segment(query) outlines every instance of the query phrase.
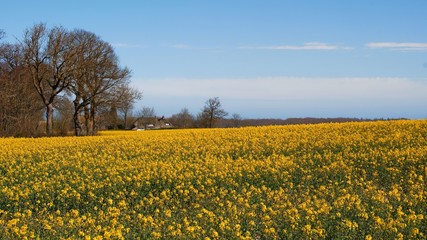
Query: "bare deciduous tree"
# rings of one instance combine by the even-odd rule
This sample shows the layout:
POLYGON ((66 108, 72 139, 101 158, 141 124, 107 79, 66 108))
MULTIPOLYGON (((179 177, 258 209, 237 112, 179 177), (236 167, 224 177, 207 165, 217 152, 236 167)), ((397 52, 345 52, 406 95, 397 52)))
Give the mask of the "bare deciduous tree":
POLYGON ((83 30, 75 30, 73 33, 73 47, 76 51, 73 81, 69 88, 75 96, 74 103, 75 109, 74 118, 76 135, 81 135, 81 130, 80 113, 83 109, 85 120, 85 125, 88 136, 96 133, 97 129, 97 110, 99 106, 108 102, 114 94, 115 87, 125 83, 130 79, 130 70, 119 66, 118 58, 110 44, 102 40, 93 33, 83 30))
POLYGON ((114 102, 112 103, 123 116, 123 121, 124 119, 123 126, 126 130, 127 129, 127 125, 128 115, 129 113, 132 109, 136 101, 142 99, 142 92, 135 88, 129 86, 129 84, 123 84, 116 88, 114 102))
POLYGON ((0 136, 33 136, 37 135, 37 130, 38 122, 41 120, 43 108, 38 96, 34 89, 28 69, 24 65, 22 50, 19 44, 14 44, 2 43, 0 46, 0 136))
POLYGON ((233 114, 232 115, 232 119, 231 117, 232 122, 232 126, 235 127, 240 127, 241 125, 242 118, 239 114, 235 113, 233 114))
POLYGON ((172 122, 173 126, 180 128, 189 128, 194 127, 194 125, 195 117, 191 114, 187 108, 183 108, 178 114, 175 114, 171 116, 170 121, 172 122))
POLYGON ((218 97, 208 99, 205 103, 205 106, 200 114, 199 113, 199 118, 204 126, 210 128, 214 127, 216 122, 220 119, 228 115, 228 113, 223 109, 222 108, 220 100, 218 97))
POLYGON ((68 135, 69 133, 73 128, 73 123, 72 118, 74 111, 74 107, 72 102, 69 97, 70 96, 60 96, 55 103, 54 126, 54 130, 55 130, 57 134, 64 136, 68 135))
POLYGON ((38 24, 26 30, 23 42, 22 41, 26 64, 30 71, 34 86, 42 101, 46 108, 46 134, 51 135, 52 133, 54 102, 58 95, 62 93, 69 85, 72 77, 70 69, 73 64, 72 61, 73 51, 70 51, 70 38, 68 33, 63 27, 55 27, 51 29, 47 29, 45 24, 38 24))

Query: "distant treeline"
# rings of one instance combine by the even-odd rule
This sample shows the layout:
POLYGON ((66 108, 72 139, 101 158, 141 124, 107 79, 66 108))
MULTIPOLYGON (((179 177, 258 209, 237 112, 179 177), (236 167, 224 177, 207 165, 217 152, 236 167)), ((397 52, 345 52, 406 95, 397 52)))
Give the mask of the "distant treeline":
POLYGON ((308 124, 331 123, 355 122, 379 121, 388 120, 403 120, 404 118, 395 119, 387 118, 389 119, 379 118, 374 119, 364 118, 316 118, 309 117, 305 118, 298 118, 276 119, 265 118, 261 119, 242 119, 237 122, 233 119, 222 119, 219 127, 234 127, 255 126, 278 125, 301 124, 308 124))

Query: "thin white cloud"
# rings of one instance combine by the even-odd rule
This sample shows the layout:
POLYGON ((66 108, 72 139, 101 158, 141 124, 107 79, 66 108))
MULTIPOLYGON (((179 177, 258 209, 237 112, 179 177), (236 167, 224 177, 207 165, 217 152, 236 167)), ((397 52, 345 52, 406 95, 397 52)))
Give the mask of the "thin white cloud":
POLYGON ((121 43, 113 43, 112 46, 116 48, 144 48, 144 46, 139 44, 135 44, 121 43))
POLYGON ((268 46, 248 47, 242 47, 240 48, 247 49, 256 49, 277 50, 350 50, 354 48, 350 47, 342 46, 338 45, 334 45, 318 42, 307 42, 309 43, 305 43, 302 45, 282 45, 268 46))
POLYGON ((171 46, 172 48, 181 49, 186 49, 190 48, 190 46, 186 44, 176 44, 171 46))
POLYGON ((367 43, 366 46, 373 49, 387 49, 403 51, 423 51, 427 50, 427 43, 415 42, 370 42, 372 43, 367 43))
POLYGON ((320 78, 300 77, 266 77, 262 78, 236 79, 232 78, 212 79, 165 79, 137 80, 138 88, 144 91, 144 102, 151 104, 162 112, 173 114, 183 107, 188 107, 194 111, 198 111, 202 106, 205 100, 211 97, 219 97, 228 111, 242 113, 248 116, 280 116, 285 113, 289 116, 321 116, 325 117, 342 116, 381 117, 404 117, 419 118, 425 116, 423 109, 427 108, 427 81, 413 80, 405 78, 381 77, 320 78))
POLYGON ((195 46, 184 44, 177 44, 168 46, 167 47, 176 49, 187 50, 203 51, 218 52, 223 52, 224 50, 224 48, 219 46, 205 46, 199 47, 201 46, 195 46))
POLYGON ((332 100, 376 99, 389 100, 397 99, 404 100, 418 99, 427 100, 427 83, 420 81, 414 81, 404 78, 391 78, 387 77, 371 78, 309 78, 287 77, 275 77, 273 78, 231 79, 170 79, 152 80, 140 81, 144 83, 141 87, 146 93, 179 97, 187 97, 220 96, 229 98, 271 100, 287 100, 304 99, 323 100, 327 99, 332 100))

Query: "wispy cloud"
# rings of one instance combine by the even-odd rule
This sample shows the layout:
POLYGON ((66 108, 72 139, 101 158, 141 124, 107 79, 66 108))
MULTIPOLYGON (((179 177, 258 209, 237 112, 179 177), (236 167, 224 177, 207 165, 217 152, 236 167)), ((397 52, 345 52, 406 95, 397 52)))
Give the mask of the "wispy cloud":
POLYGON ((402 51, 423 51, 427 50, 427 43, 413 42, 370 42, 372 43, 367 43, 366 46, 373 49, 386 49, 402 51))
POLYGON ((116 48, 144 48, 144 46, 139 44, 135 44, 121 43, 113 43, 112 46, 116 48))
POLYGON ((186 49, 190 48, 190 46, 186 44, 176 44, 171 46, 172 48, 181 49, 186 49))
POLYGON ((354 48, 345 46, 338 45, 334 45, 325 43, 317 42, 308 42, 301 45, 284 45, 264 46, 252 47, 248 46, 242 47, 240 48, 247 49, 257 49, 276 50, 350 50, 354 48))
POLYGON ((146 93, 143 100, 164 112, 176 113, 182 107, 188 107, 194 111, 198 111, 208 97, 219 96, 228 110, 249 115, 258 113, 270 117, 275 113, 282 114, 286 113, 290 116, 322 116, 326 117, 337 116, 386 117, 412 117, 419 118, 426 115, 419 109, 425 109, 427 100, 427 82, 402 78, 384 77, 344 78, 276 77, 235 79, 231 78, 217 79, 161 79, 141 80, 139 87, 146 93))
POLYGON ((368 99, 397 100, 421 99, 426 100, 425 93, 427 90, 427 82, 415 82, 405 78, 392 78, 388 77, 376 78, 314 78, 292 77, 277 77, 273 78, 228 79, 166 79, 146 80, 143 88, 148 92, 161 95, 165 94, 171 96, 210 96, 212 95, 232 98, 247 99, 282 100, 308 99, 319 100, 323 99, 344 100, 355 99, 364 100, 368 99))
POLYGON ((223 47, 219 46, 198 46, 183 44, 175 44, 173 45, 168 45, 163 47, 165 47, 180 50, 181 50, 200 51, 216 53, 219 53, 224 52, 225 49, 223 47))

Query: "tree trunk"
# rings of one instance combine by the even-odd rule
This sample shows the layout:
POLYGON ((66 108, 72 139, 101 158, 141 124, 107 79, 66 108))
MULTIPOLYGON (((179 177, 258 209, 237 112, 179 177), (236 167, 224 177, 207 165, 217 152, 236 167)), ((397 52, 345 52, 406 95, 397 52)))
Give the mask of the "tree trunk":
POLYGON ((74 110, 73 118, 74 126, 74 133, 76 136, 80 136, 82 133, 82 126, 80 122, 79 115, 80 117, 79 110, 74 110))
POLYGON ((74 125, 75 136, 80 136, 82 131, 82 129, 81 124, 79 119, 79 115, 78 111, 75 111, 73 115, 73 119, 74 125))
POLYGON ((75 97, 77 98, 73 101, 74 107, 74 111, 73 118, 74 126, 75 136, 79 136, 82 134, 82 130, 81 123, 79 118, 79 114, 81 106, 79 102, 80 102, 80 98, 79 97, 75 97))
POLYGON ((91 128, 90 123, 89 117, 90 119, 89 106, 87 105, 85 105, 84 109, 85 125, 85 131, 86 135, 90 135, 91 128))
POLYGON ((209 114, 209 118, 208 127, 211 128, 213 127, 213 123, 214 119, 213 111, 212 110, 209 114))
POLYGON ((124 111, 124 129, 127 129, 127 111, 124 111))
POLYGON ((53 103, 50 103, 46 105, 46 132, 47 136, 51 136, 52 135, 53 121, 53 112, 54 110, 53 103))
POLYGON ((90 119, 90 135, 96 135, 97 131, 96 113, 96 105, 92 103, 90 107, 90 119))

